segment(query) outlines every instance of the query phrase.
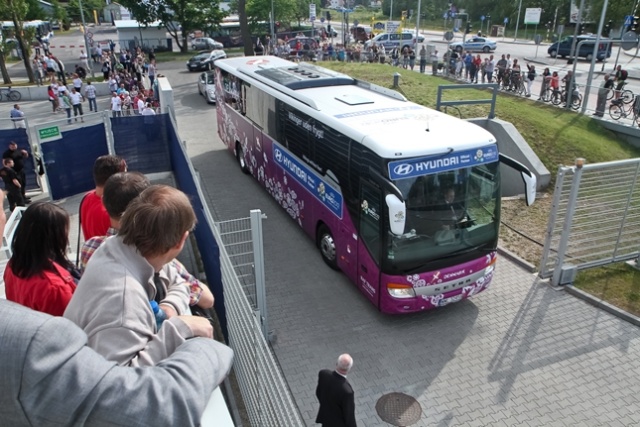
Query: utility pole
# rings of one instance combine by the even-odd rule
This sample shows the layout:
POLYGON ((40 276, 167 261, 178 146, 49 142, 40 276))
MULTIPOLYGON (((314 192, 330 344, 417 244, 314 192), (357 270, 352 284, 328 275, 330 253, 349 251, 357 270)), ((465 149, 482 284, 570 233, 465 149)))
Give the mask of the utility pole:
POLYGON ((85 52, 86 56, 85 65, 90 69, 92 78, 95 78, 95 74, 92 64, 91 66, 88 59, 90 54, 87 33, 88 30, 85 21, 82 4, 82 0, 79 0, 79 5, 81 16, 82 24, 84 29, 83 33, 85 44, 85 52))

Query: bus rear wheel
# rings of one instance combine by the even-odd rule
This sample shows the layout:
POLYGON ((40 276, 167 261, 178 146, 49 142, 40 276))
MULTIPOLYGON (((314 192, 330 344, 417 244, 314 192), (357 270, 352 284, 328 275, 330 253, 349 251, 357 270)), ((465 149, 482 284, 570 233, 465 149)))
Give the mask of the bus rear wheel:
POLYGON ((329 229, 325 225, 321 225, 318 232, 318 239, 317 241, 320 252, 325 263, 334 270, 338 270, 337 261, 336 248, 334 239, 329 229))
POLYGON ((240 167, 241 171, 246 174, 249 174, 249 170, 247 166, 246 161, 244 156, 244 152, 239 142, 237 142, 236 145, 236 158, 240 167))

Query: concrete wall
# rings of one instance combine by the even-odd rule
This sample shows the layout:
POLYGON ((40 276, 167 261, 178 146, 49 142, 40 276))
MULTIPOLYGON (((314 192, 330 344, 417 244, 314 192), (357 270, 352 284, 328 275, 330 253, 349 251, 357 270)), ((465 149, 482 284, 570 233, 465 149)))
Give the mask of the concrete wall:
POLYGON ((640 128, 634 125, 632 126, 615 121, 601 120, 600 123, 603 127, 615 133, 618 138, 623 140, 629 144, 636 148, 640 148, 640 128))
MULTIPOLYGON (((48 96, 47 92, 48 88, 48 85, 44 85, 41 86, 12 87, 13 90, 16 90, 22 94, 21 101, 36 101, 43 100, 48 101, 48 96)), ((96 92, 97 96, 111 95, 107 83, 98 82, 93 84, 96 88, 96 92)), ((68 84, 69 91, 72 86, 71 80, 67 80, 68 84)), ((83 91, 85 86, 83 84, 83 91)))
MULTIPOLYGON (((549 172, 518 131, 511 123, 497 119, 481 119, 469 119, 469 121, 480 126, 493 134, 496 138, 498 146, 500 152, 520 162, 529 168, 537 176, 537 190, 543 190, 550 184, 551 174, 549 172)), ((523 194, 524 185, 520 174, 508 167, 501 168, 502 180, 502 196, 512 196, 523 194)))

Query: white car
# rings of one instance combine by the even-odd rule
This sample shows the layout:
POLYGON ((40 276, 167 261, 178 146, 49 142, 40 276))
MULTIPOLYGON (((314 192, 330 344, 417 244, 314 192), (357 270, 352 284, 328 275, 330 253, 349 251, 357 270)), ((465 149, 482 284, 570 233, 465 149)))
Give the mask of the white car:
POLYGON ((450 44, 450 49, 460 53, 464 51, 475 52, 481 52, 488 53, 496 50, 498 44, 494 41, 483 37, 476 36, 478 37, 471 37, 464 42, 456 42, 450 44))
POLYGON ((216 103, 215 96, 215 71, 207 71, 200 74, 197 85, 199 93, 205 97, 206 101, 210 104, 216 103))

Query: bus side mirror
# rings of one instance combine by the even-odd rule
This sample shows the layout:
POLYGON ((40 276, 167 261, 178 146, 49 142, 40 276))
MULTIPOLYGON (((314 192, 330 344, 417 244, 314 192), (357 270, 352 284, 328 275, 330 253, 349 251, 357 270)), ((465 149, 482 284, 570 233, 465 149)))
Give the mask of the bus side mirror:
POLYGON ((394 235, 399 236, 403 235, 404 233, 406 218, 406 209, 405 202, 401 200, 394 194, 388 194, 385 198, 388 210, 388 214, 390 230, 394 235))
POLYGON ((531 206, 534 203, 536 195, 537 178, 526 166, 519 162, 501 153, 499 156, 500 158, 500 162, 514 169, 520 173, 522 177, 525 187, 525 199, 527 206, 531 206))

